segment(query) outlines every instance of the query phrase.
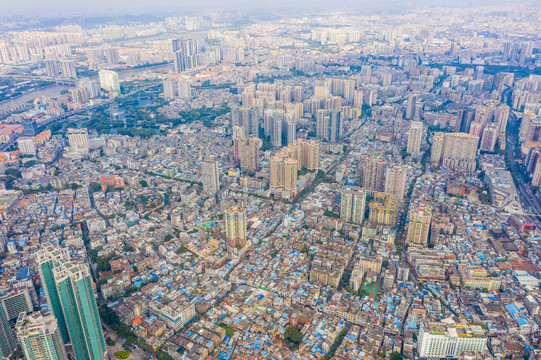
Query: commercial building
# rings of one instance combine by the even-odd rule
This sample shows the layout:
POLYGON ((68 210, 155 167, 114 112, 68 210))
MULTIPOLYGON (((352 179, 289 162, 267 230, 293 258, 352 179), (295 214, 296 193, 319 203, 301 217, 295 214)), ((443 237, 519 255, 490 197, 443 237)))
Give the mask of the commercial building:
POLYGON ((76 359, 106 360, 106 348, 95 298, 90 271, 87 264, 78 264, 71 261, 67 252, 49 244, 42 247, 37 256, 38 267, 50 310, 57 320, 61 335, 64 343, 71 342, 76 359))
POLYGON ((17 319, 21 313, 25 314, 33 310, 33 306, 28 289, 26 288, 22 288, 20 289, 15 289, 1 296, 0 297, 0 303, 8 320, 17 319))
POLYGON ((17 337, 27 360, 66 360, 68 359, 57 322, 53 315, 42 316, 41 312, 35 312, 31 314, 21 314, 18 318, 15 328, 17 333, 17 337))
POLYGON ((9 358, 13 352, 16 346, 15 337, 14 339, 13 333, 9 324, 8 318, 5 312, 3 307, 0 307, 0 353, 3 358, 9 358))
POLYGON ((457 359, 459 355, 466 351, 477 352, 482 352, 486 349, 487 337, 481 326, 477 325, 458 325, 442 323, 428 322, 424 322, 421 326, 419 334, 418 349, 418 354, 421 359, 457 359))

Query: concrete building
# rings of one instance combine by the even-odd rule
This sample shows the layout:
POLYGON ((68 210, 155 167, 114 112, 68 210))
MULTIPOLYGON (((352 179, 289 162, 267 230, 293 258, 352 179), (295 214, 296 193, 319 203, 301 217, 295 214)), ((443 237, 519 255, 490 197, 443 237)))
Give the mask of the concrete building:
POLYGON ((17 337, 27 360, 66 360, 68 359, 57 322, 53 315, 42 316, 41 312, 35 312, 29 315, 22 313, 18 319, 15 328, 17 333, 17 337))
POLYGON ((413 119, 416 115, 416 109, 417 97, 412 94, 408 96, 405 118, 409 120, 413 119))
POLYGON ((394 195, 386 193, 375 193, 373 201, 369 205, 369 221, 375 223, 385 225, 394 225, 396 221, 397 216, 399 209, 399 203, 398 199, 394 195))
POLYGON ((409 243, 422 245, 427 246, 429 237, 430 226, 432 217, 432 213, 430 209, 426 207, 425 203, 421 201, 419 205, 414 209, 412 209, 408 226, 408 230, 407 237, 406 241, 409 243))
POLYGON ((49 244, 42 247, 37 254, 37 261, 38 267, 51 313, 55 316, 64 343, 71 342, 76 359, 102 360, 107 358, 106 348, 92 284, 92 279, 88 265, 75 263, 71 261, 67 252, 49 244))
POLYGON ((87 129, 85 128, 77 129, 73 128, 69 128, 67 134, 68 139, 70 148, 71 151, 78 152, 87 153, 90 147, 90 143, 87 129))
POLYGON ((385 185, 384 190, 386 193, 390 193, 396 196, 401 199, 404 197, 404 194, 406 182, 407 168, 403 166, 393 165, 386 168, 385 177, 385 185))
POLYGON ((15 349, 16 347, 16 342, 11 328, 9 323, 8 316, 5 312, 3 307, 0 307, 0 355, 5 359, 9 358, 15 349))
POLYGON ((120 87, 118 74, 116 72, 108 70, 100 70, 99 73, 99 79, 101 88, 107 91, 115 92, 120 93, 120 87))
POLYGON ((20 150, 21 154, 35 156, 36 154, 36 145, 34 141, 33 137, 19 137, 17 140, 19 150, 20 150))
POLYGON ((242 171, 251 172, 256 172, 259 168, 259 151, 261 140, 252 136, 247 138, 237 138, 239 141, 238 146, 239 158, 242 171))
POLYGON ((286 190, 293 191, 297 189, 297 175, 298 167, 297 160, 293 158, 288 157, 283 154, 279 154, 270 159, 270 185, 271 189, 277 189, 282 188, 286 190))
POLYGON ((447 168, 471 171, 475 169, 476 165, 476 161, 477 149, 479 141, 479 137, 473 135, 462 133, 436 133, 434 136, 431 155, 431 162, 435 165, 440 165, 447 168))
POLYGON ((33 310, 33 306, 29 291, 27 288, 22 288, 20 289, 15 289, 12 291, 8 292, 0 297, 0 303, 3 308, 8 320, 18 319, 19 314, 23 313, 25 314, 33 310))
POLYGON ((364 219, 366 204, 366 192, 360 189, 349 188, 342 191, 341 195, 340 212, 340 219, 348 223, 352 223, 362 225, 364 219))
POLYGON ((316 117, 316 133, 317 137, 324 141, 334 143, 338 143, 343 135, 343 123, 340 110, 318 110, 316 117))
POLYGON ((384 180, 385 170, 387 163, 383 159, 377 158, 367 158, 363 161, 362 172, 362 180, 363 188, 374 191, 384 191, 384 180))
POLYGON ((201 177, 203 185, 203 191, 207 194, 211 195, 215 194, 219 191, 220 187, 220 182, 218 162, 216 161, 203 161, 201 165, 201 177))
POLYGON ((483 268, 479 266, 463 265, 459 265, 458 270, 461 280, 462 285, 466 287, 477 289, 483 289, 488 291, 492 291, 499 290, 502 282, 500 277, 492 277, 488 275, 487 271, 483 268))
POLYGON ((418 346, 418 354, 421 359, 457 359, 460 354, 466 351, 483 352, 486 350, 487 337, 484 331, 480 325, 458 325, 442 323, 423 322, 420 328, 418 346))
POLYGON ((421 146, 423 131, 423 123, 418 121, 413 121, 410 125, 408 137, 407 148, 407 153, 413 155, 419 155, 421 146))
POLYGON ((234 206, 224 211, 224 216, 226 231, 226 241, 229 248, 232 249, 234 248, 241 249, 246 245, 247 239, 247 224, 246 209, 236 206, 234 206))

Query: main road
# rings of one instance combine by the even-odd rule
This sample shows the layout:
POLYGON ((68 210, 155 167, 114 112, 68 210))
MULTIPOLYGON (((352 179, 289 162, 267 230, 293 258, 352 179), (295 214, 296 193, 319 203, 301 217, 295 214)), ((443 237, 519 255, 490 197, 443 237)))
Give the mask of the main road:
POLYGON ((534 196, 530 188, 530 185, 524 183, 521 172, 518 169, 516 162, 515 153, 517 141, 516 137, 518 136, 518 121, 514 113, 510 111, 509 121, 510 123, 508 128, 506 154, 507 152, 507 158, 513 177, 518 185, 517 190, 521 205, 528 218, 539 227, 541 227, 541 205, 538 198, 534 196))

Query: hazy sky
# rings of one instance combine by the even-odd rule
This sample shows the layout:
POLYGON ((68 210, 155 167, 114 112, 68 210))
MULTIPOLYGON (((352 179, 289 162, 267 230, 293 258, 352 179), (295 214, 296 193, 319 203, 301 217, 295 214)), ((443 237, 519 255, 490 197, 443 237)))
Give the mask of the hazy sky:
POLYGON ((365 9, 369 11, 386 11, 391 10, 398 11, 405 8, 416 9, 439 6, 461 7, 466 6, 484 6, 521 3, 536 4, 540 0, 0 0, 0 14, 7 15, 29 15, 34 16, 39 15, 47 17, 56 16, 81 16, 127 14, 139 14, 181 15, 186 11, 204 8, 223 8, 252 10, 257 8, 266 9, 283 7, 305 9, 309 12, 316 10, 358 10, 365 9))

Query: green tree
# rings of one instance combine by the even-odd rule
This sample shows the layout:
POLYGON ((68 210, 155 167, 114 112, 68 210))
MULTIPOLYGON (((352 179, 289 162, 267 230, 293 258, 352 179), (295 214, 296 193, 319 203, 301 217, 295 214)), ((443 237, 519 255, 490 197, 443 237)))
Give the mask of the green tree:
POLYGON ((303 338, 303 335, 297 327, 293 326, 288 326, 286 329, 285 333, 284 338, 297 345, 301 343, 303 338))
POLYGON ((92 182, 89 187, 89 191, 92 193, 94 193, 100 191, 101 191, 101 186, 100 184, 96 182, 92 182))
POLYGON ((401 354, 399 352, 395 351, 390 354, 390 360, 402 360, 403 358, 401 354))
POLYGON ((158 352, 157 357, 158 360, 174 360, 174 358, 170 355, 167 353, 163 351, 159 351, 161 352, 158 352))
POLYGON ((19 178, 21 175, 20 171, 18 169, 12 168, 10 168, 5 170, 5 175, 7 175, 11 176, 15 178, 19 178))
POLYGON ((37 164, 37 161, 33 160, 28 160, 30 161, 25 162, 23 166, 26 168, 29 168, 37 164))

